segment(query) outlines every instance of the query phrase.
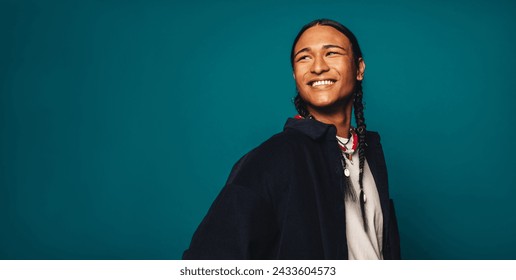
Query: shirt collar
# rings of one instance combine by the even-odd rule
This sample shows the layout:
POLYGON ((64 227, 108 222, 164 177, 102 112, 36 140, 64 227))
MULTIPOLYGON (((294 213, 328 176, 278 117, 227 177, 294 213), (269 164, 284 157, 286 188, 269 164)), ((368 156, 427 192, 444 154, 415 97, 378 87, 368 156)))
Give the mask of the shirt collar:
POLYGON ((303 133, 315 140, 323 138, 335 139, 336 133, 336 129, 334 125, 326 124, 313 119, 300 119, 288 118, 286 122, 284 127, 284 131, 289 129, 293 129, 303 133))

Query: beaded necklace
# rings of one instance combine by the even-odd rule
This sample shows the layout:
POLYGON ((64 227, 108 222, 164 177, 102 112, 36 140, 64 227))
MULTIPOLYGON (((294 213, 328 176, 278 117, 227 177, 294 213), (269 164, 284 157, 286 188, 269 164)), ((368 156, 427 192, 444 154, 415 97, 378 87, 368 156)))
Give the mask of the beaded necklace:
MULTIPOLYGON (((357 197, 352 183, 350 177, 350 172, 346 165, 346 161, 344 157, 348 158, 351 164, 353 164, 352 157, 358 145, 358 137, 356 133, 353 128, 350 128, 350 133, 351 135, 347 142, 343 143, 340 139, 337 138, 338 143, 341 150, 341 162, 344 173, 347 186, 345 189, 345 196, 347 195, 353 202, 357 201, 357 197), (352 148, 348 150, 345 146, 349 143, 350 139, 354 139, 353 140, 352 148)), ((365 205, 367 198, 364 191, 363 184, 359 184, 360 188, 359 202, 363 221, 364 229, 367 233, 368 229, 367 220, 365 210, 365 205)), ((362 170, 359 171, 362 172, 362 170)))

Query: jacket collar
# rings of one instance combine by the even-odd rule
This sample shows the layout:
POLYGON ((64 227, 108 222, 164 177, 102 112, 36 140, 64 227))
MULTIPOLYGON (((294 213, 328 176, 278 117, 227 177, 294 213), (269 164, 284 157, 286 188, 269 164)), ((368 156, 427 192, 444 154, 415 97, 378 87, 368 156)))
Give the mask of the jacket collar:
MULTIPOLYGON (((310 137, 315 140, 320 139, 324 137, 328 139, 334 139, 336 135, 336 127, 330 124, 326 124, 313 119, 302 119, 288 118, 284 126, 284 131, 289 129, 293 129, 298 131, 310 137)), ((376 132, 366 131, 366 146, 373 145, 377 145, 380 141, 378 134, 376 132)))
POLYGON ((284 126, 284 131, 289 129, 293 129, 298 131, 310 137, 315 140, 323 138, 327 138, 334 139, 336 135, 336 127, 330 124, 326 124, 313 119, 302 119, 288 118, 284 126))

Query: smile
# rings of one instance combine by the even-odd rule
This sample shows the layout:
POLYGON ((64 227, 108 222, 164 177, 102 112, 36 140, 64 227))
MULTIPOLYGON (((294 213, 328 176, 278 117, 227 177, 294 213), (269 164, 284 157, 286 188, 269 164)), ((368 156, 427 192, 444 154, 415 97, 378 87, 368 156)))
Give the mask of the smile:
POLYGON ((330 85, 335 83, 335 80, 319 80, 321 81, 317 81, 309 82, 309 86, 310 85, 313 87, 325 85, 330 85))

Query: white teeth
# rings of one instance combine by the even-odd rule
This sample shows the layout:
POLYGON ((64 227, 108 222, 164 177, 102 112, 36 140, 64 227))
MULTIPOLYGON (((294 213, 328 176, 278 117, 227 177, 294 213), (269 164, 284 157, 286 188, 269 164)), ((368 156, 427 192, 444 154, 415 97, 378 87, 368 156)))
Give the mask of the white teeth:
POLYGON ((327 85, 335 83, 333 82, 335 81, 327 80, 323 80, 319 81, 316 81, 312 83, 313 88, 314 86, 327 85))

